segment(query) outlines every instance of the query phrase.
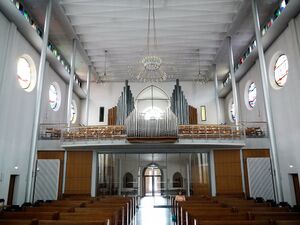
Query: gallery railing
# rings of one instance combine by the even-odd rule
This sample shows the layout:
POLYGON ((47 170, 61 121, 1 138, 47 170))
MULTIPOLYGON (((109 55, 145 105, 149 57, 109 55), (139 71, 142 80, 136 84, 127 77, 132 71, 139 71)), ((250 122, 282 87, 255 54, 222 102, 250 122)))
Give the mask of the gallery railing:
POLYGON ((178 137, 180 138, 203 139, 235 139, 233 140, 240 139, 245 139, 245 131, 244 126, 240 125, 241 126, 229 125, 228 125, 206 124, 202 124, 204 125, 179 125, 178 128, 178 137))
POLYGON ((269 137, 268 126, 267 122, 242 122, 242 124, 245 128, 245 133, 247 138, 265 138, 269 137))
POLYGON ((111 139, 122 139, 126 138, 126 133, 125 126, 121 125, 111 126, 107 126, 103 125, 105 126, 85 126, 66 128, 62 130, 62 141, 66 141, 87 140, 92 140, 111 139))
POLYGON ((41 124, 40 125, 40 130, 39 137, 40 139, 53 140, 57 140, 61 139, 61 136, 62 130, 67 128, 67 124, 65 123, 43 123, 41 124))

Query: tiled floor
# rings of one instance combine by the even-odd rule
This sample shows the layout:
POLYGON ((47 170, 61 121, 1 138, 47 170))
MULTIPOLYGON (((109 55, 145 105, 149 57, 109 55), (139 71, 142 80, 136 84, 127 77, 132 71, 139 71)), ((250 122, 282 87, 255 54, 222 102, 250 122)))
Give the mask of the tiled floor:
POLYGON ((141 199, 138 211, 137 212, 133 221, 132 225, 173 225, 173 223, 171 219, 171 208, 155 207, 153 206, 164 206, 168 205, 167 199, 160 196, 156 196, 154 197, 145 197, 141 199))

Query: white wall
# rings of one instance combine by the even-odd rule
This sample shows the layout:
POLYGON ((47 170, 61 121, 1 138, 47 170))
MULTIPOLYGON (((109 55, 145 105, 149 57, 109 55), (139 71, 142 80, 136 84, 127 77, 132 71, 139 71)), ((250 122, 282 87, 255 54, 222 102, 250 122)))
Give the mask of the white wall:
MULTIPOLYGON (((270 84, 270 93, 271 107, 274 120, 274 124, 278 153, 279 162, 281 174, 281 179, 284 195, 284 201, 287 201, 291 204, 296 204, 293 193, 292 184, 288 174, 293 173, 300 173, 300 155, 299 144, 300 134, 299 130, 300 126, 300 106, 299 102, 300 90, 300 78, 299 74, 300 68, 300 54, 299 50, 300 34, 300 15, 294 20, 296 24, 297 34, 293 33, 293 21, 291 21, 286 29, 274 42, 265 53, 266 62, 270 80, 274 77, 272 73, 275 62, 279 55, 283 53, 287 55, 289 62, 289 72, 287 81, 284 87, 280 89, 274 88, 270 84), (293 169, 288 166, 293 164, 293 169)), ((241 119, 244 121, 266 121, 266 117, 265 112, 261 78, 259 64, 258 59, 255 64, 238 83, 239 91, 239 100, 241 115, 241 119), (257 104, 253 110, 248 110, 245 104, 244 95, 246 85, 250 80, 255 81, 257 88, 257 104)), ((229 121, 228 112, 228 101, 233 96, 231 92, 225 99, 224 111, 226 121, 229 121)))
MULTIPOLYGON (((125 84, 120 82, 116 83, 108 83, 100 84, 92 83, 91 86, 90 96, 89 119, 89 125, 106 125, 108 118, 108 109, 117 105, 118 98, 120 97, 122 91, 125 84), (99 122, 99 107, 104 105, 105 109, 105 113, 104 122, 102 123, 99 122)), ((215 96, 213 81, 204 86, 200 86, 192 82, 180 82, 182 89, 187 100, 188 104, 198 109, 198 123, 217 123, 216 115, 216 111, 215 96), (207 122, 202 122, 200 119, 200 115, 199 111, 201 105, 205 105, 207 112, 207 122)), ((151 83, 135 83, 129 82, 130 87, 134 98, 147 86, 151 85, 151 83)), ((152 83, 165 91, 170 98, 176 82, 163 82, 161 83, 152 83)), ((83 108, 82 112, 83 124, 85 119, 85 113, 83 108)), ((84 107, 85 103, 84 101, 83 105, 84 107)))
MULTIPOLYGON (((0 12, 0 73, 0 101, 1 103, 0 118, 0 198, 7 199, 10 175, 13 174, 19 175, 18 184, 15 191, 16 200, 12 203, 17 204, 22 204, 25 200, 25 194, 28 166, 30 153, 36 96, 36 87, 30 92, 26 92, 20 86, 17 77, 17 64, 18 58, 24 54, 29 55, 32 59, 38 72, 40 55, 18 31, 15 25, 11 23, 0 12), (14 169, 17 165, 18 169, 14 169)), ((66 112, 67 86, 63 80, 52 70, 50 66, 46 64, 44 87, 42 98, 41 119, 42 123, 50 123, 65 122, 66 112), (60 109, 56 112, 52 111, 49 106, 48 99, 48 94, 50 83, 54 81, 60 85, 62 93, 62 103, 60 109)), ((74 99, 77 101, 79 118, 77 124, 80 120, 80 109, 81 103, 79 98, 74 93, 74 99)))

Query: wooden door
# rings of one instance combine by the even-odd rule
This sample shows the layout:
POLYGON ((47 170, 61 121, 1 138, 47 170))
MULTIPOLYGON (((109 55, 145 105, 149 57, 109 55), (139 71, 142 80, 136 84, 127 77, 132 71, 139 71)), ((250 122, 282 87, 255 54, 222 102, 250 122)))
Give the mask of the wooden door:
POLYGON ((17 175, 12 175, 10 176, 9 189, 8 194, 7 205, 12 205, 13 203, 14 194, 15 184, 16 179, 17 175))
POLYGON ((296 203, 298 205, 300 205, 300 192, 299 179, 298 174, 292 174, 294 189, 295 193, 296 203))

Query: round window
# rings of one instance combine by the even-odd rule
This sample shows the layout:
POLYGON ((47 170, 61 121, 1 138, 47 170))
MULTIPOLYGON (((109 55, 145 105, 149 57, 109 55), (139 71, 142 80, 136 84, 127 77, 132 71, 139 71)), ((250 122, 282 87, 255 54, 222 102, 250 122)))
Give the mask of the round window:
POLYGON ((283 87, 285 84, 287 80, 288 72, 288 61, 287 56, 283 54, 284 55, 279 56, 279 57, 276 62, 274 68, 274 74, 275 82, 279 87, 283 87))
POLYGON ((77 106, 75 100, 73 100, 71 104, 71 115, 70 119, 71 123, 75 124, 74 123, 76 122, 77 116, 77 106))
POLYGON ((256 103, 256 98, 257 94, 256 89, 256 84, 253 82, 252 81, 248 87, 248 104, 250 109, 253 109, 255 107, 256 103))
POLYGON ((35 79, 36 73, 34 64, 32 59, 28 56, 23 56, 19 58, 17 64, 17 75, 20 86, 25 90, 29 92, 32 91, 35 85, 35 79))
POLYGON ((57 111, 59 109, 61 100, 61 97, 59 85, 55 82, 51 84, 49 90, 49 104, 52 110, 57 111))

